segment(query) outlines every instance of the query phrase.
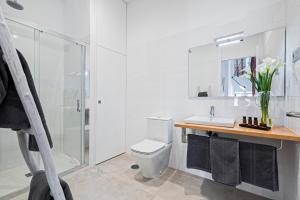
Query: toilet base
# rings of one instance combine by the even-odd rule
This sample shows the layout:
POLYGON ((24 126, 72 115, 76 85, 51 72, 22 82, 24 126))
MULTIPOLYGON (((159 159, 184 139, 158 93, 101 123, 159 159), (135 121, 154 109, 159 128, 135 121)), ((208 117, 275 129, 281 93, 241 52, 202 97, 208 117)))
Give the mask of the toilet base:
POLYGON ((136 160, 138 165, 140 166, 141 172, 144 178, 158 178, 167 168, 168 167, 171 150, 171 144, 168 144, 168 145, 159 151, 154 153, 154 154, 147 155, 134 152, 132 152, 132 154, 136 160))

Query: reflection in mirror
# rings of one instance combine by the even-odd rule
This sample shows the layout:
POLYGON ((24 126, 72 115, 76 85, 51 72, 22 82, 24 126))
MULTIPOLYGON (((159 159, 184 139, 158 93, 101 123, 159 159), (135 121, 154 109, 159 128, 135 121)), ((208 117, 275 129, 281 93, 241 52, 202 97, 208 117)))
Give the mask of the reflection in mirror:
POLYGON ((256 70, 256 58, 254 57, 245 57, 247 58, 242 58, 227 60, 222 61, 222 67, 221 65, 222 73, 221 71, 222 77, 222 90, 223 96, 253 96, 255 93, 255 88, 254 84, 251 83, 247 77, 247 72, 255 72, 256 70))
MULTIPOLYGON (((255 96, 256 93, 254 85, 248 78, 247 73, 253 72, 257 74, 259 72, 259 68, 257 68, 264 58, 268 57, 275 58, 285 61, 285 28, 273 30, 242 38, 238 38, 237 42, 233 41, 229 41, 227 46, 223 41, 222 45, 214 43, 202 46, 194 47, 189 50, 189 97, 223 97, 246 96, 255 96)), ((284 96, 285 70, 283 66, 275 76, 274 75, 271 93, 272 96, 284 96)))
POLYGON ((190 50, 189 55, 189 86, 190 96, 195 97, 200 97, 217 96, 220 91, 217 91, 219 83, 219 79, 217 78, 216 74, 220 74, 219 60, 217 59, 219 54, 217 46, 215 44, 211 44, 205 46, 197 47, 190 50))
MULTIPOLYGON (((286 86, 287 92, 287 96, 290 97, 300 97, 300 47, 296 47, 295 49, 289 48, 292 49, 292 55, 287 55, 289 60, 287 63, 288 63, 290 67, 287 68, 287 75, 289 78, 287 81, 287 88, 286 86)), ((296 46, 297 44, 293 42, 292 44, 289 44, 289 46, 293 46, 292 45, 296 46)))

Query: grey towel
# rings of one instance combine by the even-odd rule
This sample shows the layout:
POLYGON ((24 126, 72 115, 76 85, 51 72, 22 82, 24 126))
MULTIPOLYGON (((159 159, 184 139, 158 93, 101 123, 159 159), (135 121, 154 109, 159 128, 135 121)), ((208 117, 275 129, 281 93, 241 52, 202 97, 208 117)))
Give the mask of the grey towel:
POLYGON ((248 183, 264 188, 274 191, 278 191, 279 189, 278 173, 277 154, 277 150, 275 147, 267 145, 257 144, 244 142, 240 142, 240 155, 241 175, 242 181, 248 183))
MULTIPOLYGON (((46 175, 44 171, 38 171, 33 177, 31 181, 30 188, 30 190, 28 200, 51 200, 55 199, 50 195, 50 188, 47 181, 46 175)), ((73 200, 73 198, 69 187, 67 183, 64 181, 60 179, 60 183, 64 192, 66 200, 73 200)))
MULTIPOLYGON (((16 88, 9 70, 7 65, 3 58, 3 53, 0 47, 0 128, 10 128, 14 130, 26 129, 30 128, 30 124, 24 109, 21 101, 16 90, 16 88)), ((41 105, 35 88, 33 79, 28 65, 23 55, 19 51, 17 52, 27 79, 28 84, 36 105, 46 133, 51 149, 53 146, 52 141, 50 135, 41 105)), ((38 146, 34 137, 34 136, 30 135, 29 142, 29 149, 32 151, 38 151, 38 146)))
POLYGON ((239 153, 239 144, 238 140, 232 139, 223 138, 215 137, 211 137, 210 142, 211 167, 212 177, 214 181, 231 186, 235 186, 241 183, 240 176, 239 153))
POLYGON ((209 172, 211 171, 210 162, 210 146, 209 137, 202 136, 190 134, 188 136, 188 140, 187 159, 187 168, 189 168, 201 170, 209 172))

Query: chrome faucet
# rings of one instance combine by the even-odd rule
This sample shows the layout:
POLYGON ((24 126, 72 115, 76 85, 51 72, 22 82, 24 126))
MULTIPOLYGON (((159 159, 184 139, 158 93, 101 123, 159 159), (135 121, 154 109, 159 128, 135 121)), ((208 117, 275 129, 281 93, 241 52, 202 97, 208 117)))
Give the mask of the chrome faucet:
POLYGON ((215 115, 215 108, 216 107, 212 106, 210 108, 210 114, 209 112, 210 116, 210 120, 212 121, 212 120, 215 115))

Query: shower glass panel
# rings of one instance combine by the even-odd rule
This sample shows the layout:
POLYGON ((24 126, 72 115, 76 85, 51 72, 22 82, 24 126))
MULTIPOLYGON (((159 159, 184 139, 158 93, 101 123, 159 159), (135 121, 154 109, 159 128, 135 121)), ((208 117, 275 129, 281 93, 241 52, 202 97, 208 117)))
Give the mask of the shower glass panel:
MULTIPOLYGON (((40 31, 29 26, 18 23, 12 21, 8 21, 9 28, 13 36, 15 45, 22 53, 25 57, 30 67, 44 112, 49 129, 54 143, 53 156, 57 170, 60 173, 76 168, 84 164, 83 146, 84 98, 84 85, 85 47, 74 42, 68 41, 58 36, 52 34, 40 31)), ((15 194, 29 186, 31 177, 21 154, 18 144, 16 133, 7 129, 0 129, 0 200, 9 196, 15 194)), ((37 152, 35 154, 42 169, 43 168, 41 160, 37 152)))
POLYGON ((82 114, 81 110, 82 106, 82 64, 83 66, 82 46, 64 40, 45 33, 40 33, 40 95, 41 101, 52 136, 54 145, 54 158, 59 172, 65 171, 80 165, 82 154, 82 114))
MULTIPOLYGON (((0 129, 0 198, 9 194, 20 190, 26 187, 30 183, 31 177, 27 177, 24 175, 29 173, 27 166, 26 166, 19 148, 17 137, 16 133, 8 129, 0 129)), ((8 22, 10 30, 13 35, 14 41, 16 48, 20 50, 26 58, 31 70, 33 77, 35 77, 35 30, 31 28, 15 23, 8 22)))

